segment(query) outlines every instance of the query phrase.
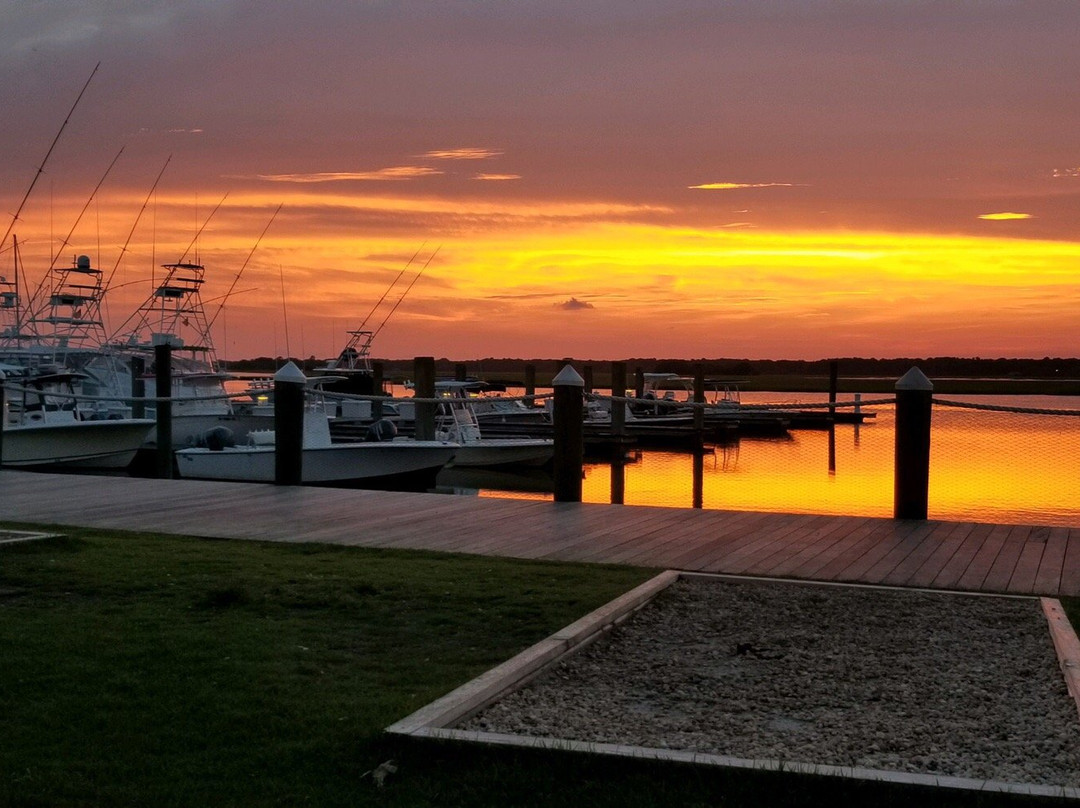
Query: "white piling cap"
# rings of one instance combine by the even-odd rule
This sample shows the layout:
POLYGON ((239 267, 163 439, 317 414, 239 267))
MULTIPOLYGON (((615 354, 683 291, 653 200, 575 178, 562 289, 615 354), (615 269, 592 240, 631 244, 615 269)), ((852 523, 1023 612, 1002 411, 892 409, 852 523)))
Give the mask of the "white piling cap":
POLYGON ((307 379, 298 366, 294 362, 290 361, 275 373, 274 378, 275 383, 280 382, 302 384, 306 384, 307 379))
POLYGON ((898 380, 895 386, 895 390, 924 391, 933 391, 933 384, 918 367, 912 367, 905 375, 898 380))
POLYGON ((572 365, 567 364, 552 380, 552 386, 584 387, 584 380, 576 371, 572 365))

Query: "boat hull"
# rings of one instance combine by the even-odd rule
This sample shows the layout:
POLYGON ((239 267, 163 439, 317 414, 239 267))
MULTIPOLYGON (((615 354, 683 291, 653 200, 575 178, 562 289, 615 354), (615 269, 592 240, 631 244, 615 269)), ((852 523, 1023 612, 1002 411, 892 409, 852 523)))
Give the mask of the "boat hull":
POLYGON ((44 469, 61 468, 90 469, 125 469, 156 424, 146 418, 96 421, 76 421, 62 423, 5 427, 3 434, 3 467, 44 469))
POLYGON ((483 438, 475 441, 462 443, 450 463, 450 467, 482 467, 515 466, 537 467, 545 465, 554 458, 554 444, 552 440, 544 439, 496 439, 483 438))
MULTIPOLYGON (((304 449, 301 464, 301 483, 309 485, 341 485, 378 486, 395 481, 416 483, 428 477, 433 483, 435 476, 452 458, 458 446, 441 442, 388 441, 364 443, 342 444, 304 449)), ((175 452, 177 468, 181 477, 187 478, 255 482, 273 482, 275 478, 275 449, 271 446, 242 446, 219 449, 191 448, 175 452)))

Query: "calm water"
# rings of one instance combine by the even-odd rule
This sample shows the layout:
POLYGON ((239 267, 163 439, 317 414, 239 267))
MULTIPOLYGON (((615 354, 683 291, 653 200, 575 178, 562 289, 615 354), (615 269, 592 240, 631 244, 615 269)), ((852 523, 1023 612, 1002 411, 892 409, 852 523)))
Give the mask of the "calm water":
MULTIPOLYGON (((989 412, 935 406, 933 413, 929 502, 931 519, 1080 526, 1080 418, 989 412)), ((702 459, 700 503, 703 508, 891 517, 893 504, 894 413, 891 406, 865 407, 876 416, 860 426, 842 425, 835 428, 834 465, 830 469, 829 432, 824 430, 792 430, 786 439, 742 439, 734 446, 717 448, 702 459)), ((661 451, 635 452, 625 470, 625 504, 695 507, 694 458, 689 454, 661 451)), ((941 396, 952 400, 1029 408, 1080 409, 1080 401, 1062 396, 941 396)), ((516 478, 479 480, 475 489, 482 496, 546 497, 535 474, 516 478), (533 490, 501 491, 499 484, 533 490)), ((591 463, 584 469, 583 500, 589 502, 611 502, 613 472, 609 464, 591 463)), ((828 396, 807 394, 745 393, 743 403, 813 402, 826 400, 828 396)), ((468 479, 450 483, 468 492, 468 479)), ((888 397, 864 395, 864 400, 888 397)))

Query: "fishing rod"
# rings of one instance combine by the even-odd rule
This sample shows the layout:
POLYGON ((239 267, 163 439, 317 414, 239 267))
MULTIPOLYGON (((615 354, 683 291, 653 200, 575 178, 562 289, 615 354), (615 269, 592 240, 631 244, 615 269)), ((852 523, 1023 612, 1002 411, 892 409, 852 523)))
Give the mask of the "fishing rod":
POLYGON ((0 241, 0 244, 6 243, 7 239, 20 215, 47 163, 64 130, 68 124, 73 113, 80 102, 90 83, 100 66, 100 62, 98 62, 83 86, 51 144, 36 172, 32 181, 10 222, 4 236, 0 241))
POLYGON ((121 147, 101 177, 91 193, 75 221, 62 241, 51 261, 40 283, 28 302, 28 309, 36 305, 39 295, 45 287, 49 274, 55 267, 63 251, 70 243, 71 238, 97 193, 124 151, 125 147, 121 147))
POLYGON ((131 240, 142 216, 148 206, 151 199, 171 159, 171 154, 166 160, 153 183, 139 212, 136 217, 114 265, 105 283, 105 289, 109 288, 121 262, 128 249, 131 240))
POLYGON ((362 331, 367 322, 385 299, 388 294, 401 278, 405 272, 413 263, 426 245, 426 240, 421 245, 387 288, 368 314, 360 324, 356 331, 362 331))
POLYGON ((427 260, 421 269, 412 280, 409 285, 388 314, 379 327, 372 335, 372 341, 378 335, 402 302, 438 253, 442 245, 440 245, 427 260))
POLYGON ((210 221, 220 208, 228 196, 228 191, 206 218, 201 226, 199 227, 188 246, 177 261, 176 264, 183 264, 184 260, 197 242, 202 233, 208 225, 210 221))
POLYGON ((234 278, 232 283, 222 299, 216 312, 207 325, 207 331, 211 329, 224 308, 227 301, 232 294, 235 287, 262 240, 273 222, 282 209, 284 203, 280 203, 267 223, 255 243, 241 267, 234 278))

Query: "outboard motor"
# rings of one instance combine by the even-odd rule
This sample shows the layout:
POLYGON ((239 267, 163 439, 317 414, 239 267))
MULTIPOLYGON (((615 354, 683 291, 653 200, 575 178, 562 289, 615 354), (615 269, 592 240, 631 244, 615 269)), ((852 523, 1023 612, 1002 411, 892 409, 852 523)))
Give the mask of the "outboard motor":
POLYGON ((371 442, 392 441, 397 434, 397 427, 393 422, 387 419, 380 419, 369 426, 364 438, 365 442, 371 442))
POLYGON ((225 448, 235 446, 235 441, 233 433, 229 428, 222 426, 217 426, 202 434, 197 441, 197 446, 206 448, 212 451, 220 451, 225 448))

